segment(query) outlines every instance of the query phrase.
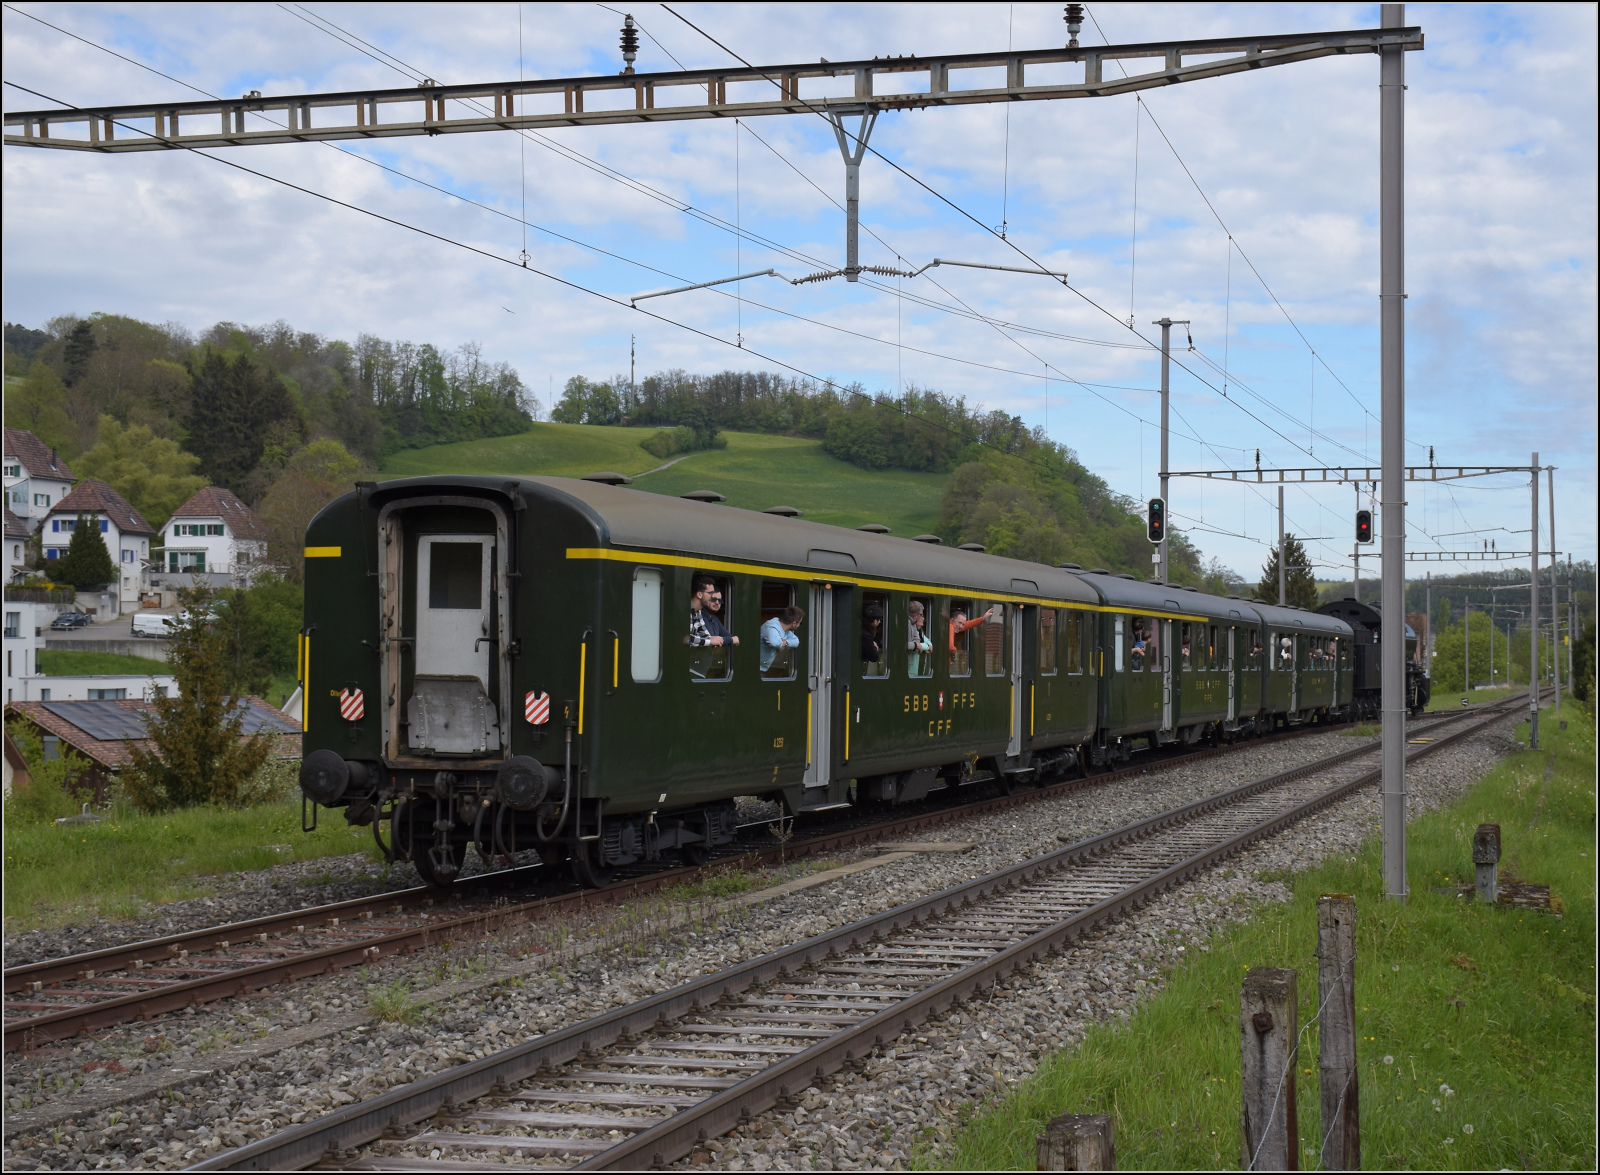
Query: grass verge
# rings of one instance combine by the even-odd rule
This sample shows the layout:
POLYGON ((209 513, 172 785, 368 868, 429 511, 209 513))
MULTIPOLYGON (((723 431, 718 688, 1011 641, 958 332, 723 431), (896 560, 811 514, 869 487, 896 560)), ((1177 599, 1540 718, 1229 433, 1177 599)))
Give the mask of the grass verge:
POLYGON ((202 807, 151 815, 115 808, 98 825, 25 824, 8 821, 5 828, 4 912, 7 933, 83 920, 138 917, 152 905, 211 893, 216 875, 366 850, 376 856, 369 829, 351 828, 325 811, 316 833, 300 832, 300 806, 298 798, 241 810, 202 807))
MULTIPOLYGON (((957 1125, 954 1150, 936 1163, 924 1152, 920 1165, 965 1169, 1033 1169, 1036 1133, 1049 1118, 1063 1112, 1115 1114, 1117 1162, 1124 1169, 1173 1170, 1240 1167, 1239 984, 1248 966, 1291 966, 1299 970, 1300 1024, 1310 1022, 1316 1004, 1315 899, 1324 892, 1348 892, 1358 898, 1357 1011, 1363 1161, 1371 1169, 1595 1169, 1595 733, 1593 716, 1569 700, 1561 711, 1541 713, 1541 750, 1518 752, 1499 764, 1456 804, 1420 817, 1409 826, 1410 902, 1394 906, 1381 896, 1380 845, 1374 838, 1356 854, 1287 878, 1294 898, 1224 930, 1168 974, 1166 986, 1124 1025, 1098 1025, 1075 1050, 1048 1057, 1030 1079, 957 1125), (1550 885, 1566 906, 1562 917, 1515 907, 1486 908, 1437 889, 1473 876, 1471 837, 1478 822, 1500 823, 1505 853, 1501 876, 1550 885)), ((1321 1128, 1315 1072, 1319 1040, 1314 1026, 1302 1036, 1297 1093, 1302 1168, 1315 1168, 1321 1128)))
POLYGON ((1475 689, 1468 691, 1443 691, 1435 689, 1426 708, 1427 711, 1439 711, 1461 709, 1463 696, 1472 705, 1494 702, 1520 690, 1525 692, 1527 688, 1525 684, 1491 689, 1475 689))
POLYGON ((118 674, 169 675, 172 669, 165 661, 128 654, 50 650, 39 650, 36 657, 40 673, 50 676, 118 674))

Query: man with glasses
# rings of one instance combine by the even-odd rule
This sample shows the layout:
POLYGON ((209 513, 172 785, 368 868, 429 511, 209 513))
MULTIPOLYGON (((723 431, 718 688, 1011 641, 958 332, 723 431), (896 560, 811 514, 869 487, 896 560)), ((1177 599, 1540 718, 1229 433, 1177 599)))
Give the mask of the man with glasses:
POLYGON ((738 644, 738 639, 729 632, 719 615, 722 604, 722 593, 714 580, 707 576, 694 579, 691 601, 690 629, 688 642, 691 647, 721 647, 738 644))

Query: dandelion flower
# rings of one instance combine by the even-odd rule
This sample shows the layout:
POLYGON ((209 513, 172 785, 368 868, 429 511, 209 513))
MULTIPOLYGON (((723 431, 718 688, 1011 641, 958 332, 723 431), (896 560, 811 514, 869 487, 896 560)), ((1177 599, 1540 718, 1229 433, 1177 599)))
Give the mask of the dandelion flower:
POLYGON ((1474 1128, 1472 1124, 1468 1123, 1463 1126, 1463 1132, 1468 1135, 1474 1134, 1474 1128))
POLYGON ((1394 1059, 1393 1055, 1386 1055, 1382 1058, 1385 1065, 1391 1065, 1394 1063, 1394 1059))

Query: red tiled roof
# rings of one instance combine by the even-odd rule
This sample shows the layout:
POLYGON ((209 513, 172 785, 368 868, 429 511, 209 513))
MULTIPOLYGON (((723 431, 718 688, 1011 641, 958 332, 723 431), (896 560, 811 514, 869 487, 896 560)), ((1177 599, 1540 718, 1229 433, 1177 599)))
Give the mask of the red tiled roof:
MULTIPOLYGON (((45 731, 57 736, 95 763, 114 772, 132 763, 131 746, 149 747, 149 740, 102 740, 93 738, 80 728, 46 708, 46 703, 38 701, 10 702, 6 707, 7 718, 16 713, 24 715, 45 731)), ((277 734, 272 757, 280 759, 298 759, 301 754, 301 735, 297 733, 277 734)), ((296 721, 255 695, 245 695, 251 707, 267 710, 290 725, 296 721)), ((142 713, 152 709, 151 703, 141 700, 118 700, 114 704, 131 712, 142 713)), ((71 702, 51 703, 70 707, 71 702)))
POLYGON ((107 483, 93 479, 85 479, 77 485, 51 509, 47 517, 62 516, 74 516, 80 513, 91 514, 98 512, 105 513, 122 533, 154 536, 157 532, 129 502, 107 483))
POLYGON ((269 533, 260 518, 231 491, 221 487, 207 486, 199 491, 172 514, 173 519, 193 517, 220 517, 236 538, 265 541, 269 533))
POLYGON ((4 455, 18 458, 30 476, 75 481, 75 477, 66 460, 28 430, 6 427, 4 431, 4 455))
POLYGON ((25 523, 6 505, 4 509, 4 534, 6 538, 20 537, 25 538, 31 534, 25 523))

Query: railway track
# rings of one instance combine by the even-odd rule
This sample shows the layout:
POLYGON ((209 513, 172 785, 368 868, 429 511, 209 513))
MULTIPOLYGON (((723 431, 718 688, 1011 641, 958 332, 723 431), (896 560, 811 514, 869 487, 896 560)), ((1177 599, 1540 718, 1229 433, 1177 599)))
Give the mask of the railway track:
MULTIPOLYGON (((638 874, 598 890, 554 892, 523 900, 508 899, 504 889, 549 877, 540 865, 478 875, 448 891, 422 887, 259 918, 15 967, 4 971, 4 1051, 24 1050, 130 1021, 142 1020, 276 985, 496 931, 513 922, 550 917, 594 903, 619 902, 701 878, 709 872, 733 867, 760 868, 786 860, 825 855, 874 841, 899 838, 955 821, 1061 797, 1070 792, 1218 756, 1260 744, 1248 742, 1167 756, 1078 780, 974 801, 930 805, 890 820, 843 819, 828 831, 785 845, 733 850, 707 866, 659 869, 638 874)), ((1408 728, 1412 735, 1461 720, 1476 710, 1454 712, 1408 728)), ((1328 729, 1316 727, 1276 737, 1296 737, 1328 729)), ((1370 745, 1343 754, 1357 756, 1376 753, 1370 745)))
MULTIPOLYGON (((470 1163, 558 1162, 588 1169, 635 1170, 665 1165, 768 1109, 787 1110, 807 1087, 847 1078, 877 1048, 1071 942, 1096 925, 1139 906, 1226 857, 1379 779, 1366 748, 1357 748, 1251 782, 1080 842, 630 1004, 510 1049, 412 1083, 204 1161, 190 1170, 320 1169, 434 1171, 471 1169, 470 1163)), ((1408 757, 1414 762, 1502 721, 1514 700, 1429 725, 1461 728, 1412 740, 1408 757)))

